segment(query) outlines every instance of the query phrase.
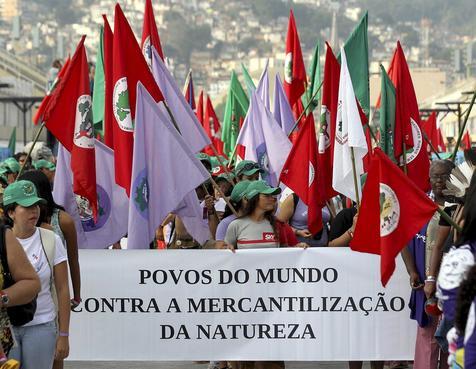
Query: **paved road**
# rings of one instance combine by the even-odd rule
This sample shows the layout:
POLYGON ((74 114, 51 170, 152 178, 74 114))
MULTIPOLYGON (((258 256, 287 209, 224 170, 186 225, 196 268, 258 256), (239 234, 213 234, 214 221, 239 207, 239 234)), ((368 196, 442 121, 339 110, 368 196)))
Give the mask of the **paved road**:
MULTIPOLYGON (((203 365, 186 362, 81 362, 75 361, 77 362, 65 362, 65 369, 207 369, 208 365, 203 365)), ((286 369, 347 369, 348 367, 347 362, 286 362, 286 369)), ((367 362, 363 367, 363 369, 369 369, 370 367, 367 362)))

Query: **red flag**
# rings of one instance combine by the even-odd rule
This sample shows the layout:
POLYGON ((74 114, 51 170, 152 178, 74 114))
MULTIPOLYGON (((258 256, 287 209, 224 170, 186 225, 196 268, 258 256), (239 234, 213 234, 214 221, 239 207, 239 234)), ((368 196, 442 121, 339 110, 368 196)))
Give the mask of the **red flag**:
MULTIPOLYGON (((441 131, 437 126, 437 115, 435 111, 433 111, 425 122, 423 120, 421 126, 423 130, 427 135, 429 140, 435 149, 439 152, 444 152, 445 148, 442 136, 441 131)), ((428 151, 430 151, 429 148, 428 146, 428 151)))
POLYGON ((187 77, 187 79, 185 85, 184 97, 194 112, 196 109, 196 105, 195 101, 194 88, 193 83, 192 72, 190 71, 187 77))
POLYGON ((203 127, 204 125, 204 102, 203 91, 200 91, 199 97, 198 100, 198 104, 196 109, 196 113, 198 121, 200 122, 203 127))
POLYGON ((283 167, 280 177, 280 181, 293 190, 308 207, 308 228, 311 233, 316 234, 323 228, 322 219, 322 184, 319 183, 318 176, 320 169, 318 166, 318 154, 316 136, 313 115, 309 114, 304 125, 303 125, 283 167))
MULTIPOLYGON (((221 126, 209 96, 207 96, 207 100, 204 118, 203 126, 208 136, 212 142, 219 155, 224 155, 223 150, 223 143, 221 139, 221 126)), ((213 157, 215 154, 211 148, 207 146, 205 153, 213 157)))
POLYGON ((471 147, 471 138, 468 131, 466 131, 466 132, 462 139, 462 145, 463 149, 470 149, 471 147))
POLYGON ((58 140, 71 154, 71 167, 73 174, 73 192, 85 198, 89 201, 95 220, 97 216, 97 203, 94 136, 92 118, 92 107, 90 91, 88 63, 84 46, 85 35, 83 36, 72 58, 68 68, 58 85, 52 98, 45 111, 44 118, 47 127, 58 140))
POLYGON ((125 189, 129 196, 132 167, 133 143, 133 122, 135 117, 136 95, 137 84, 139 80, 157 102, 163 100, 163 96, 150 71, 138 45, 132 30, 124 15, 120 6, 116 4, 115 11, 113 53, 113 121, 113 134, 115 158, 115 175, 116 183, 125 189))
POLYGON ((338 96, 340 73, 340 66, 329 44, 326 43, 327 47, 326 52, 326 56, 324 68, 324 77, 322 89, 322 98, 320 124, 318 144, 318 164, 319 168, 318 175, 323 187, 325 190, 325 199, 329 200, 338 194, 332 187, 332 173, 333 155, 335 135, 335 126, 337 114, 338 96))
POLYGON ((283 86, 291 107, 293 108, 295 104, 300 98, 303 93, 304 93, 307 79, 305 69, 299 38, 295 22, 293 11, 291 10, 290 12, 287 35, 286 42, 286 50, 284 76, 284 82, 283 86))
POLYGON ((103 15, 104 24, 103 37, 104 61, 105 89, 105 101, 104 126, 104 143, 112 149, 114 149, 113 144, 113 78, 113 34, 108 21, 105 15, 103 15))
POLYGON ((34 124, 36 125, 41 121, 43 120, 43 116, 56 87, 63 77, 70 63, 70 58, 68 57, 60 71, 59 71, 57 76, 55 80, 44 98, 41 103, 33 119, 34 124))
POLYGON ((363 193, 362 202, 353 239, 350 243, 351 248, 356 251, 381 255, 380 269, 382 286, 386 285, 395 269, 395 258, 411 239, 430 219, 438 208, 436 204, 428 198, 426 194, 417 187, 380 149, 376 147, 371 159, 371 163, 363 193))
POLYGON ((400 42, 397 42, 397 47, 392 58, 391 67, 387 72, 396 89, 396 112, 394 134, 394 151, 395 157, 398 161, 403 152, 403 144, 405 143, 407 150, 414 146, 411 121, 412 117, 417 123, 419 117, 414 117, 415 107, 418 108, 416 97, 408 66, 400 42))
POLYGON ((422 136, 420 119, 418 105, 411 77, 402 47, 398 42, 394 58, 393 67, 389 72, 389 76, 394 84, 396 91, 396 109, 394 143, 394 151, 397 162, 403 163, 403 144, 405 141, 407 152, 407 167, 408 175, 417 185, 422 191, 426 191, 430 188, 429 177, 429 161, 427 153, 427 145, 422 136))
POLYGON ((151 0, 146 0, 145 7, 143 25, 142 37, 141 42, 141 46, 142 52, 147 63, 150 68, 152 60, 152 52, 151 47, 153 46, 157 51, 163 61, 164 57, 158 32, 153 11, 152 4, 151 0))

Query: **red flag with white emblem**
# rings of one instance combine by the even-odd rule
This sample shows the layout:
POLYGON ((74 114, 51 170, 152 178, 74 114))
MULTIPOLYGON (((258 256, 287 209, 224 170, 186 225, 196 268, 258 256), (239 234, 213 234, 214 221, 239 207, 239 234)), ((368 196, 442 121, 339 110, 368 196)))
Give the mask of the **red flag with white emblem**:
POLYGON ((152 58, 152 54, 151 47, 153 46, 157 51, 162 60, 164 59, 163 53, 156 23, 153 11, 152 4, 151 0, 146 0, 145 7, 143 25, 142 37, 141 42, 141 46, 142 52, 149 66, 151 66, 152 58))
POLYGON ((309 114, 296 139, 281 172, 280 181, 294 191, 298 196, 308 207, 308 228, 311 233, 316 234, 322 229, 322 205, 323 193, 321 184, 319 182, 318 177, 318 153, 315 128, 313 115, 309 114))
POLYGON ((371 162, 364 190, 360 209, 353 239, 350 243, 351 250, 380 255, 381 282, 384 287, 395 270, 395 258, 417 232, 431 219, 438 207, 435 203, 406 176, 379 148, 375 148, 371 158, 371 162))
POLYGON ((97 216, 97 204, 94 135, 92 119, 92 105, 90 92, 88 62, 84 45, 85 36, 83 36, 71 60, 68 68, 55 90, 55 93, 49 103, 44 114, 44 119, 46 126, 58 140, 71 154, 71 167, 73 174, 73 192, 89 201, 95 220, 97 216))
POLYGON ((290 12, 287 35, 286 42, 286 51, 284 71, 284 81, 283 86, 291 107, 294 108, 294 106, 306 89, 306 83, 307 79, 305 69, 297 28, 295 22, 293 11, 291 10, 290 12))

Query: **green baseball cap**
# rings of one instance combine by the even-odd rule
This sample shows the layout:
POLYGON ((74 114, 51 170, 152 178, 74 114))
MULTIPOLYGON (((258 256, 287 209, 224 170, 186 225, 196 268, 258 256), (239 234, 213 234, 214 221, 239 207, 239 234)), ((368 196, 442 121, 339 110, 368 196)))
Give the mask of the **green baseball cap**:
POLYGON ((245 175, 250 176, 258 172, 263 173, 265 173, 264 172, 259 165, 259 164, 253 161, 248 160, 244 160, 237 164, 235 168, 235 172, 236 176, 245 175))
POLYGON ((277 187, 272 187, 268 185, 265 181, 261 180, 257 181, 251 181, 251 182, 247 189, 245 197, 248 199, 251 199, 260 194, 271 195, 277 195, 281 193, 281 188, 277 187))
POLYGON ((20 170, 20 165, 16 159, 10 157, 10 158, 5 159, 1 164, 0 166, 1 166, 5 173, 18 173, 20 170))
POLYGON ((38 170, 42 169, 43 168, 48 169, 52 171, 55 171, 56 169, 56 165, 51 162, 47 160, 43 159, 39 159, 41 160, 36 161, 33 163, 33 167, 38 170))
POLYGON ((246 193, 249 186, 252 182, 252 181, 245 180, 240 182, 235 185, 231 193, 230 197, 231 201, 235 202, 236 203, 242 200, 246 193))
POLYGON ((11 184, 5 189, 3 197, 3 204, 6 205, 14 204, 15 203, 24 207, 29 207, 36 204, 41 203, 46 203, 46 200, 38 197, 36 188, 33 182, 25 180, 20 180, 11 184))
POLYGON ((226 181, 231 182, 234 180, 235 176, 233 173, 229 172, 225 172, 217 176, 216 180, 214 180, 218 183, 220 181, 226 181))

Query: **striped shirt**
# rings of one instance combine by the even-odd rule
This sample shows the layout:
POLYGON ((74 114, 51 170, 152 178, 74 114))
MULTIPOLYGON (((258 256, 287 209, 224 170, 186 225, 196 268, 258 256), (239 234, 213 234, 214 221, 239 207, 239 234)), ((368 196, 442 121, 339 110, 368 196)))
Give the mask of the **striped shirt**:
POLYGON ((279 247, 279 243, 277 241, 272 227, 268 220, 265 220, 258 222, 252 220, 248 217, 245 218, 235 219, 228 227, 225 238, 225 242, 230 244, 239 249, 271 248, 275 248, 279 247))

